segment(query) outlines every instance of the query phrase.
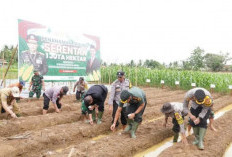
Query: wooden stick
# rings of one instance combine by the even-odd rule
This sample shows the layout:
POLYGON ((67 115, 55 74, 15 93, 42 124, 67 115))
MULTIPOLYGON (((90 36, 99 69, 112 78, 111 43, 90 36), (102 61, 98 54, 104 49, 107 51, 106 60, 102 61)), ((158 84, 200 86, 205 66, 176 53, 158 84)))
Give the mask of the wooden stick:
POLYGON ((7 137, 8 140, 19 139, 26 139, 30 137, 28 136, 32 133, 25 133, 27 134, 17 136, 9 137, 7 137))
POLYGON ((18 44, 15 49, 14 47, 13 51, 12 49, 13 53, 11 57, 10 63, 9 63, 7 68, 5 72, 2 80, 1 85, 2 87, 3 82, 4 82, 8 71, 13 61, 15 54, 18 50, 18 44))

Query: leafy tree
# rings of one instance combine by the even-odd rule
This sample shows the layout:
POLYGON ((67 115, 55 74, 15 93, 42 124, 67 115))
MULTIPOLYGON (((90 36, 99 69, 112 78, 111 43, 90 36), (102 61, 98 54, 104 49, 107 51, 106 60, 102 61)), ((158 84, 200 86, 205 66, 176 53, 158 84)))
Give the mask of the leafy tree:
POLYGON ((162 64, 161 64, 157 61, 150 59, 151 60, 146 60, 144 63, 144 67, 149 68, 164 68, 162 64))
POLYGON ((182 61, 182 69, 187 70, 191 70, 191 66, 192 68, 190 61, 186 60, 188 61, 182 61))
POLYGON ((211 70, 215 72, 220 71, 222 71, 226 64, 226 62, 230 60, 228 52, 227 54, 221 54, 223 53, 218 54, 208 53, 205 56, 205 63, 207 67, 211 70))
POLYGON ((131 60, 129 64, 128 65, 128 66, 133 67, 137 66, 136 65, 134 61, 135 60, 131 60))
POLYGON ((191 55, 189 59, 190 63, 191 66, 193 70, 200 70, 200 69, 205 67, 204 64, 204 50, 199 47, 195 48, 197 49, 194 49, 193 53, 191 53, 191 55))
POLYGON ((141 67, 143 64, 142 60, 140 58, 138 65, 139 66, 141 67))
MULTIPOLYGON (((8 47, 10 46, 5 45, 1 51, 0 52, 0 56, 2 59, 4 55, 4 60, 7 60, 5 61, 10 62, 11 56, 12 56, 14 47, 12 46, 8 47)), ((18 57, 16 53, 14 57, 13 63, 18 62, 18 57)))

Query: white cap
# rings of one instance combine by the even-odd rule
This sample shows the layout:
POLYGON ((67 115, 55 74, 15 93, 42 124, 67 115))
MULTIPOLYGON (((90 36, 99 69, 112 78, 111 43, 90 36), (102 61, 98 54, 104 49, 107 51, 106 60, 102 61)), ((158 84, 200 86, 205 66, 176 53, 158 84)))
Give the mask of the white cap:
POLYGON ((17 87, 12 87, 11 90, 13 96, 15 97, 19 97, 19 88, 17 87))

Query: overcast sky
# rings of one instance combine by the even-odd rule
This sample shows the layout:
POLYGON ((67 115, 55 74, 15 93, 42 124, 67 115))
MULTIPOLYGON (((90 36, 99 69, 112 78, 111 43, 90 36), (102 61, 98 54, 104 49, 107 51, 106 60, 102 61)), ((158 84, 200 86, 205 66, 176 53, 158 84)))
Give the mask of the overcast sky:
POLYGON ((101 56, 104 61, 109 62, 128 62, 133 59, 134 61, 149 59, 157 60, 161 63, 165 62, 167 64, 174 61, 187 59, 193 50, 198 46, 208 52, 212 53, 227 52, 232 54, 232 0, 137 0, 46 0, 4 0, 0 2, 1 6, 0 11, 0 49, 5 45, 16 45, 18 41, 17 19, 25 20, 37 23, 69 33, 84 33, 99 36, 101 41, 101 56))

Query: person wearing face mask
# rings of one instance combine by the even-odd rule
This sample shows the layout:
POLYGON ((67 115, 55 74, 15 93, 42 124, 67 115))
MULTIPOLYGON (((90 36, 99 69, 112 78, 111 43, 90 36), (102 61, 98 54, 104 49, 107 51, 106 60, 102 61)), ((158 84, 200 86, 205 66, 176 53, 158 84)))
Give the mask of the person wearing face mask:
POLYGON ((102 118, 104 110, 104 103, 106 99, 108 92, 108 90, 106 86, 102 85, 94 85, 90 87, 86 93, 85 97, 84 98, 84 103, 86 107, 88 110, 90 124, 92 125, 94 123, 92 122, 96 120, 96 110, 98 110, 97 124, 101 124, 102 122, 102 118))
POLYGON ((35 70, 39 71, 41 75, 45 75, 48 71, 48 67, 45 55, 42 53, 37 51, 38 45, 38 37, 33 34, 29 34, 27 37, 27 45, 29 49, 25 51, 23 51, 21 55, 21 59, 20 60, 22 61, 21 65, 25 64, 29 65, 33 65, 34 70, 35 70))
POLYGON ((43 114, 46 114, 48 110, 50 101, 52 101, 54 108, 57 113, 59 113, 62 106, 61 99, 62 99, 64 95, 66 95, 69 89, 67 86, 59 87, 61 86, 55 86, 53 87, 52 87, 46 90, 44 94, 43 95, 44 99, 43 114))
POLYGON ((179 136, 179 132, 181 132, 182 138, 182 143, 186 144, 188 143, 186 137, 185 133, 184 120, 184 116, 186 116, 187 115, 183 113, 183 103, 175 102, 169 102, 162 105, 161 111, 165 116, 165 120, 163 126, 166 127, 168 119, 168 117, 171 117, 172 119, 173 126, 172 130, 174 131, 174 135, 173 142, 177 142, 179 136))

